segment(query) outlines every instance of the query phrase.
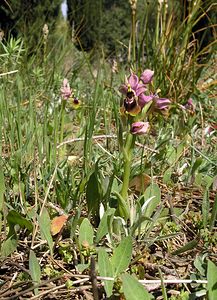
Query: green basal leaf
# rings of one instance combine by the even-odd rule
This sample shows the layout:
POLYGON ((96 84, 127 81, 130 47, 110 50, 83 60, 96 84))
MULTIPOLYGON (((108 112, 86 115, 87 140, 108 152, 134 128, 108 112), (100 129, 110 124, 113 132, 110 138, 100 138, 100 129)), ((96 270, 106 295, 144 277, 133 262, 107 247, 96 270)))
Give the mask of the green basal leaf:
POLYGON ((17 235, 13 235, 11 236, 4 241, 2 242, 1 251, 1 257, 3 257, 3 258, 8 256, 14 252, 16 250, 18 242, 16 236, 17 235))
POLYGON ((208 294, 208 299, 211 300, 216 300, 217 298, 217 267, 212 261, 208 260, 207 278, 208 282, 207 286, 208 294))
POLYGON ((132 243, 132 239, 129 235, 128 237, 125 237, 120 243, 117 248, 114 249, 114 251, 113 255, 111 259, 111 263, 113 267, 114 272, 114 276, 116 276, 125 271, 129 265, 132 255, 132 250, 133 246, 132 243))
POLYGON ((161 191, 159 187, 156 183, 152 183, 147 189, 144 194, 144 197, 145 201, 143 205, 143 216, 150 218, 152 215, 154 211, 160 202, 161 200, 161 191), (150 202, 147 202, 148 200, 150 202), (146 204, 147 203, 147 206, 146 204))
POLYGON ((151 300, 151 296, 148 292, 138 280, 134 277, 128 274, 123 274, 121 277, 123 284, 123 291, 126 298, 126 300, 151 300))
POLYGON ((88 209, 88 211, 92 213, 93 214, 97 214, 97 216, 99 212, 100 196, 100 191, 98 179, 97 174, 97 167, 96 170, 91 174, 87 183, 86 193, 86 197, 88 209))
POLYGON ((15 225, 19 225, 22 228, 26 228, 31 232, 33 230, 33 226, 31 222, 24 217, 16 211, 14 210, 13 210, 8 213, 7 218, 8 224, 9 222, 10 230, 14 231, 12 229, 15 225))
POLYGON ((93 245, 93 241, 94 233, 93 228, 91 224, 87 218, 85 218, 82 222, 80 226, 79 233, 79 244, 81 248, 84 242, 86 243, 87 242, 89 246, 93 245))
MULTIPOLYGON (((33 284, 38 284, 40 283, 41 275, 41 269, 38 260, 35 255, 34 251, 30 250, 29 261, 29 269, 32 280, 33 280, 33 284)), ((35 295, 39 294, 38 293, 38 288, 35 288, 34 291, 35 295)))
MULTIPOLYGON (((100 248, 98 254, 98 264, 99 272, 100 276, 105 277, 113 277, 113 268, 108 255, 104 248, 103 250, 102 248, 100 248)), ((104 285, 107 297, 110 297, 112 294, 113 287, 114 281, 104 280, 105 281, 101 280, 104 282, 104 285)))
POLYGON ((40 229, 40 234, 41 232, 42 238, 43 238, 47 241, 50 251, 51 255, 53 255, 53 241, 51 233, 51 224, 50 217, 47 210, 45 209, 43 209, 41 216, 38 216, 38 220, 40 229))
POLYGON ((97 232, 96 239, 96 243, 98 243, 102 237, 106 235, 108 233, 109 229, 109 223, 112 216, 114 216, 115 210, 114 208, 109 208, 104 214, 100 222, 97 232))

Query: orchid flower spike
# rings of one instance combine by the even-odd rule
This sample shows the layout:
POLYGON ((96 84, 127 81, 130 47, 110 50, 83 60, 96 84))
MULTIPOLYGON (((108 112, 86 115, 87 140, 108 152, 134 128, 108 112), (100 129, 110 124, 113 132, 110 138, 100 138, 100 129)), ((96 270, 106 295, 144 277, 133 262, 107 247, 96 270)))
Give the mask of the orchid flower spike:
POLYGON ((70 99, 70 97, 72 93, 68 80, 65 78, 64 78, 61 89, 61 94, 64 100, 67 100, 69 97, 70 99))

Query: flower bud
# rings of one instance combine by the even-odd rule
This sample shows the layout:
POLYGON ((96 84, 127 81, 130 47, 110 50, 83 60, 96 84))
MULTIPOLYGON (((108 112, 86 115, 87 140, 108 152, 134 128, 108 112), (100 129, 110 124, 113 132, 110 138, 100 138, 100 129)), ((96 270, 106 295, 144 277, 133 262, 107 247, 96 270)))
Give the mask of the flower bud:
POLYGON ((160 110, 167 109, 171 103, 171 101, 169 99, 165 98, 161 98, 155 97, 154 99, 156 106, 156 108, 160 110))
POLYGON ((152 80, 154 75, 154 71, 150 70, 151 69, 147 69, 141 74, 140 79, 144 82, 142 83, 147 84, 151 83, 152 80))
POLYGON ((149 127, 149 123, 147 122, 136 122, 132 124, 131 129, 131 133, 134 134, 139 135, 143 135, 143 134, 147 133, 149 127))

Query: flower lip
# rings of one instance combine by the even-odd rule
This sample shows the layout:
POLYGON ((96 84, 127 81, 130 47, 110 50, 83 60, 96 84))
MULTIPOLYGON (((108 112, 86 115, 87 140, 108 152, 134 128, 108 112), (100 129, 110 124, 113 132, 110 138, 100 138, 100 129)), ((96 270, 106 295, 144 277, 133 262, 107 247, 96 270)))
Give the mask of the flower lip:
POLYGON ((142 135, 146 133, 147 133, 147 132, 149 128, 149 123, 147 122, 142 122, 138 121, 140 122, 136 122, 132 124, 131 129, 131 133, 134 134, 138 135, 142 135))
POLYGON ((74 104, 79 104, 79 100, 76 98, 74 98, 74 102, 73 100, 74 104))
POLYGON ((141 107, 138 105, 137 100, 135 97, 129 98, 127 96, 124 100, 123 106, 124 108, 124 112, 130 115, 134 116, 138 114, 141 111, 141 107))
POLYGON ((81 104, 80 100, 76 97, 73 96, 69 98, 72 108, 77 109, 81 106, 81 104))

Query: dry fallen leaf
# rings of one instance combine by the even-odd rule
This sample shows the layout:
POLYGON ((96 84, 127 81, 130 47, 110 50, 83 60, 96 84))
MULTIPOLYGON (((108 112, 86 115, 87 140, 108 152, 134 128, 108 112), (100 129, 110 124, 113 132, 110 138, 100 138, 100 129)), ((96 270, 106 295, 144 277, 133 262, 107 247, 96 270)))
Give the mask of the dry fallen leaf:
POLYGON ((148 175, 143 173, 143 174, 138 175, 133 178, 130 182, 130 189, 133 189, 135 192, 139 193, 146 190, 146 189, 151 182, 151 177, 148 175))
POLYGON ((51 221, 51 234, 54 235, 58 234, 66 223, 67 219, 68 219, 68 215, 64 215, 56 217, 51 221))

